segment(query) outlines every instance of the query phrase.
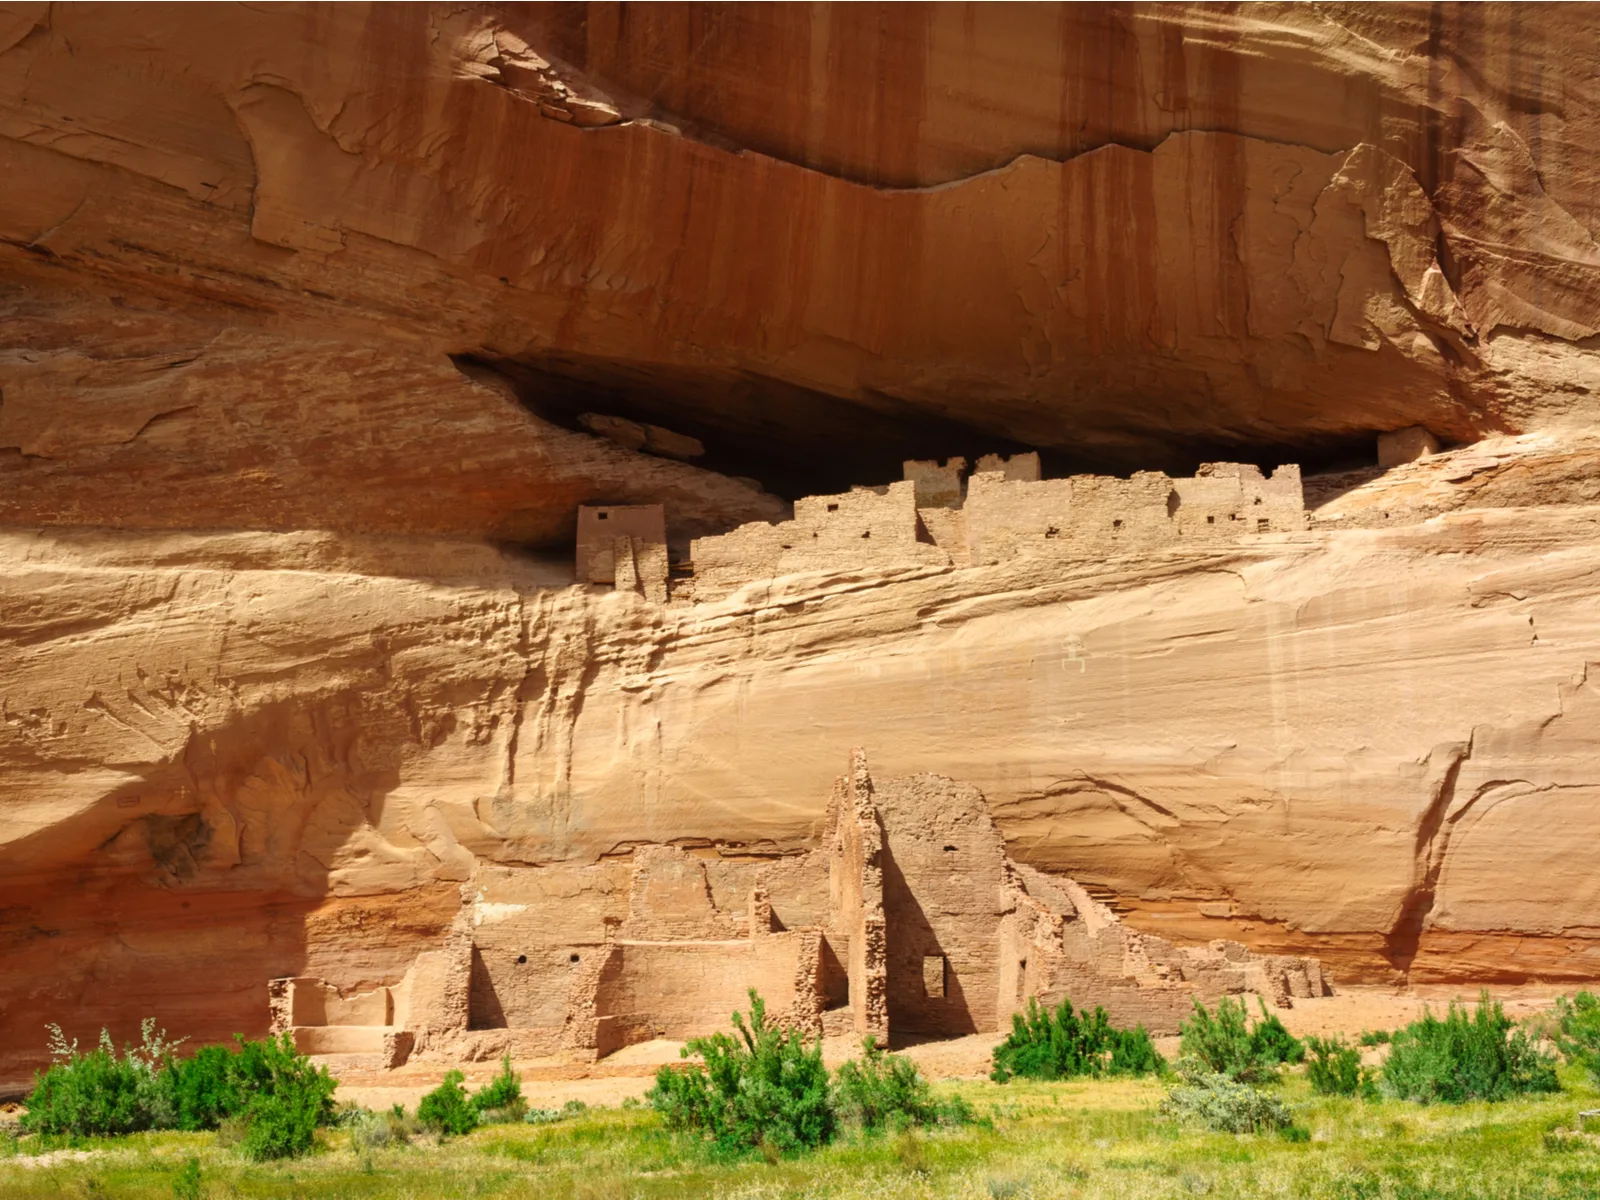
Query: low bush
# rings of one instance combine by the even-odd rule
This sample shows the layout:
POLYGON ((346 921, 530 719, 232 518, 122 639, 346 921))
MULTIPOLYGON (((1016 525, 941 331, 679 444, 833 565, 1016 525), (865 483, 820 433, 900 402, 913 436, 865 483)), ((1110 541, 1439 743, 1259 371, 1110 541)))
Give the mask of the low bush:
POLYGON ((126 1134, 171 1125, 171 1102, 162 1081, 160 1067, 174 1047, 148 1018, 142 1024, 141 1046, 127 1047, 119 1058, 108 1031, 102 1029, 97 1047, 82 1053, 75 1039, 68 1044, 59 1025, 50 1025, 49 1051, 55 1061, 45 1072, 35 1075, 35 1086, 27 1101, 21 1126, 28 1132, 75 1136, 106 1136, 126 1134))
POLYGON ((1385 1030, 1362 1031, 1358 1039, 1359 1045, 1363 1047, 1372 1047, 1389 1044, 1391 1037, 1390 1031, 1385 1030))
POLYGON ((462 1085, 464 1077, 460 1070, 447 1071, 440 1086, 423 1097, 418 1108, 418 1118, 425 1127, 442 1135, 464 1135, 471 1132, 478 1124, 478 1111, 469 1100, 462 1085))
POLYGON ((972 1120, 971 1106, 958 1096, 938 1100, 915 1064, 902 1056, 887 1053, 869 1036, 864 1040, 862 1059, 843 1063, 835 1073, 833 1097, 835 1110, 840 1120, 869 1132, 887 1130, 898 1132, 921 1126, 966 1124, 972 1120))
MULTIPOLYGON (((588 1105, 581 1100, 570 1099, 559 1109, 549 1109, 529 1108, 522 1120, 529 1124, 548 1124, 576 1117, 588 1111, 588 1105)), ((626 1097, 621 1106, 626 1109, 639 1107, 640 1103, 637 1097, 626 1097)))
POLYGON ((1197 1060, 1210 1073, 1221 1075, 1237 1082, 1262 1082, 1275 1079, 1279 1064, 1302 1061, 1305 1048, 1261 1002, 1261 1019, 1252 1030, 1244 1001, 1223 996, 1219 1001, 1213 1015, 1197 997, 1193 1002, 1193 1016, 1180 1026, 1182 1055, 1197 1060))
POLYGON ((801 1033, 767 1022, 764 1003, 754 989, 749 990, 751 1008, 748 1022, 737 1011, 732 1018, 738 1038, 721 1032, 688 1042, 682 1056, 698 1055, 703 1063, 684 1068, 661 1067, 647 1099, 661 1113, 669 1129, 692 1133, 710 1140, 719 1152, 737 1154, 758 1148, 778 1154, 828 1143, 835 1133, 835 1118, 819 1041, 810 1044, 801 1033))
POLYGON ((1288 1130, 1294 1126, 1291 1110, 1274 1096, 1218 1073, 1192 1069, 1197 1060, 1189 1059, 1183 1068, 1184 1082, 1170 1089, 1160 1108, 1162 1114, 1184 1120, 1190 1120, 1217 1132, 1240 1133, 1288 1130))
POLYGON ((1570 999, 1564 996, 1557 998, 1554 1013, 1556 1027, 1553 1031, 1553 1039, 1565 1058, 1582 1066, 1595 1084, 1600 1085, 1600 998, 1585 990, 1570 999))
POLYGON ((1371 1077, 1362 1069, 1359 1049, 1346 1044, 1340 1036, 1326 1039, 1310 1036, 1306 1040, 1309 1081, 1314 1092, 1323 1095, 1352 1096, 1372 1089, 1371 1077))
POLYGON ((1076 1013, 1067 998, 1052 1012, 1044 1009, 1031 997, 1025 1012, 1013 1015, 1011 1032, 994 1053, 991 1079, 1004 1083, 1014 1077, 1049 1080, 1086 1076, 1147 1074, 1164 1070, 1165 1064, 1142 1025, 1132 1030, 1113 1029, 1103 1008, 1076 1013))
POLYGON ((1483 992, 1471 1017, 1463 1004, 1453 1000, 1443 1021, 1425 1009, 1423 1017, 1393 1034, 1390 1053, 1383 1067, 1381 1088, 1386 1095, 1422 1103, 1460 1103, 1475 1099, 1499 1101, 1521 1093, 1558 1091, 1553 1057, 1540 1051, 1533 1041, 1505 1015, 1500 1005, 1483 992))
POLYGON ((407 1114, 401 1105, 397 1104, 387 1111, 379 1112, 360 1110, 353 1114, 348 1122, 352 1147, 360 1151, 394 1148, 408 1144, 420 1129, 418 1121, 407 1114))
POLYGON ((522 1095, 520 1076, 512 1070, 510 1055, 506 1053, 502 1059, 501 1070, 487 1085, 472 1096, 471 1103, 483 1123, 490 1124, 521 1121, 527 1110, 527 1103, 522 1095))

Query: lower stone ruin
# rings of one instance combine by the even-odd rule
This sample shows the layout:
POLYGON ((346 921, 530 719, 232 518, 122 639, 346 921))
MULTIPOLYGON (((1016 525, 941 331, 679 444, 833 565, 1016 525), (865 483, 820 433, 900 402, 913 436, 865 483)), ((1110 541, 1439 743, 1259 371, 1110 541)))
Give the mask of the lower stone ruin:
POLYGON ((1187 948, 1131 929, 1074 882, 1011 861, 981 792, 939 775, 875 780, 857 749, 809 849, 789 854, 757 854, 736 846, 644 845, 589 866, 487 867, 463 892, 463 905, 443 946, 423 952, 394 985, 343 990, 319 978, 278 979, 269 985, 274 1031, 290 1030, 306 1053, 367 1055, 397 1066, 414 1052, 432 1059, 481 1061, 509 1052, 520 1058, 566 1052, 590 1060, 653 1038, 681 1039, 723 1029, 754 986, 773 1012, 813 1034, 876 1036, 880 1042, 1003 1031, 1028 999, 1106 1007, 1114 1022, 1170 1035, 1191 1009, 1192 1000, 1255 992, 1280 1006, 1332 991, 1316 959, 1259 955, 1232 941, 1187 948))

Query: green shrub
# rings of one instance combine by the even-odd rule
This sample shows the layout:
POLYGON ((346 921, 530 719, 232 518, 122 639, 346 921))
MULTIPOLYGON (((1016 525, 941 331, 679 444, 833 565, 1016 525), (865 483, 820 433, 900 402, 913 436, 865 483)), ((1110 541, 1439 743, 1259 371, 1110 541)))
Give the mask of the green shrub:
POLYGON ((521 1091, 520 1076, 512 1070, 510 1055, 506 1053, 502 1058, 501 1071, 487 1085, 472 1096, 471 1102, 481 1121, 485 1123, 502 1123, 522 1120, 527 1110, 527 1105, 521 1091))
POLYGON ((1172 1088, 1159 1109, 1165 1115, 1196 1122, 1217 1132, 1240 1133, 1290 1129, 1293 1125, 1292 1114, 1288 1107, 1275 1097, 1219 1073, 1190 1070, 1180 1066, 1184 1074, 1184 1082, 1172 1088))
POLYGON ((1143 1025, 1139 1024, 1133 1029, 1111 1029, 1111 1053, 1105 1069, 1106 1074, 1112 1076, 1137 1076, 1149 1074, 1165 1074, 1169 1065, 1156 1049, 1149 1034, 1143 1025))
POLYGON ((312 1148, 315 1129, 331 1122, 334 1110, 332 1097, 337 1085, 324 1068, 317 1067, 296 1051, 290 1034, 286 1033, 254 1043, 237 1038, 239 1049, 230 1066, 233 1085, 244 1102, 241 1114, 245 1127, 239 1150, 245 1157, 257 1161, 300 1156, 312 1148))
POLYGON ((156 1032, 153 1019, 143 1021, 141 1046, 127 1047, 119 1058, 107 1030, 102 1029, 97 1047, 80 1053, 76 1040, 68 1044, 59 1026, 51 1024, 49 1050, 55 1061, 44 1073, 35 1075, 35 1086, 27 1101, 21 1127, 30 1132, 76 1136, 110 1136, 169 1126, 172 1120, 171 1103, 161 1079, 160 1064, 176 1044, 167 1042, 164 1031, 156 1032))
POLYGON ((1565 996, 1557 998, 1555 1008, 1557 1027, 1554 1032, 1554 1041, 1568 1061, 1580 1064, 1588 1073, 1592 1081, 1600 1086, 1600 998, 1585 990, 1580 992, 1569 1001, 1565 996))
POLYGON ((1358 1044, 1363 1047, 1372 1047, 1389 1044, 1392 1035, 1386 1030, 1374 1030, 1372 1031, 1364 1031, 1359 1035, 1358 1044))
POLYGON ((1362 1069, 1359 1050, 1344 1043, 1343 1038, 1335 1037, 1327 1039, 1311 1036, 1305 1040, 1308 1051, 1308 1076, 1312 1089, 1316 1094, 1351 1096, 1356 1095, 1370 1080, 1362 1069))
POLYGON ((1238 1082, 1260 1082, 1274 1079, 1280 1063, 1301 1061, 1304 1057, 1304 1047, 1261 1002, 1261 1019, 1252 1030, 1249 1024, 1247 1008, 1242 1000, 1224 997, 1218 1001, 1214 1016, 1197 997, 1191 1018, 1180 1026, 1182 1055, 1197 1060, 1207 1072, 1221 1075, 1238 1082))
POLYGON ((1474 1015, 1469 1017, 1465 1006, 1453 1000, 1443 1021, 1426 1011, 1421 1019, 1394 1033, 1390 1053, 1383 1068, 1382 1091, 1389 1096, 1424 1103, 1436 1102, 1459 1103, 1474 1099, 1497 1101, 1518 1094, 1559 1090, 1552 1056, 1540 1052, 1525 1032, 1514 1027, 1499 1005, 1483 992, 1474 1015))
POLYGON ((188 1131, 215 1130, 225 1118, 241 1113, 246 1105, 234 1068, 238 1052, 224 1045, 204 1046, 188 1059, 169 1059, 162 1073, 176 1128, 188 1131))
POLYGON ((468 1099, 462 1084, 464 1077, 459 1070, 448 1071, 440 1086, 422 1098, 418 1110, 418 1118, 425 1127, 445 1135, 464 1135, 471 1132, 478 1123, 478 1112, 468 1099))
POLYGON ((1067 998, 1052 1012, 1041 1008, 1036 998, 1030 998, 1025 1012, 1012 1015, 1012 1031, 994 1053, 991 1079, 1004 1083, 1015 1077, 1048 1080, 1107 1074, 1140 1074, 1163 1070, 1165 1065, 1142 1025, 1131 1031, 1112 1028, 1104 1008, 1096 1007, 1093 1011, 1076 1012, 1067 998))
POLYGON ((864 1130, 875 1132, 887 1129, 896 1132, 919 1126, 966 1124, 973 1120, 970 1106, 958 1096, 943 1100, 934 1098, 930 1086, 913 1062, 899 1055, 888 1054, 869 1036, 864 1040, 862 1059, 843 1063, 835 1073, 833 1098, 837 1117, 864 1130))
POLYGON ((743 1153, 755 1148, 779 1154, 830 1142, 835 1132, 835 1118, 819 1041, 809 1045, 802 1033, 767 1022, 764 1003, 754 989, 749 990, 751 1009, 748 1023, 737 1011, 732 1018, 738 1039, 722 1032, 689 1041, 682 1056, 699 1055, 704 1063, 686 1068, 661 1067, 647 1098, 662 1115, 668 1128, 707 1137, 721 1153, 743 1153))
POLYGON ((203 1047, 187 1060, 167 1057, 161 1076, 175 1127, 186 1130, 211 1130, 230 1125, 241 1154, 256 1161, 299 1156, 312 1148, 315 1128, 333 1121, 335 1080, 297 1051, 288 1033, 258 1041, 248 1041, 236 1034, 234 1047, 218 1045, 203 1047))
POLYGON ((1291 1035, 1277 1015, 1268 1013, 1264 1000, 1258 997, 1261 1017, 1251 1032, 1252 1043, 1262 1061, 1284 1064, 1297 1064, 1304 1061, 1306 1052, 1303 1043, 1291 1035))

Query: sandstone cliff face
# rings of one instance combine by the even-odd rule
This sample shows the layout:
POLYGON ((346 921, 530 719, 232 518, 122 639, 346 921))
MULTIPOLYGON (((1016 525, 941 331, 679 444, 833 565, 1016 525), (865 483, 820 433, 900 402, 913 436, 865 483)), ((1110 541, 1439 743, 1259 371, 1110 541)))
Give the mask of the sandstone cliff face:
MULTIPOLYGON (((390 982, 456 918, 460 885, 495 865, 577 868, 655 842, 785 851, 812 835, 844 750, 862 744, 888 776, 938 772, 982 789, 1015 860, 1091 884, 1137 925, 1179 940, 1234 936, 1266 951, 1319 954, 1339 979, 1585 978, 1600 974, 1586 848, 1596 792, 1596 390, 1600 325, 1600 47, 1584 7, 820 6, 17 6, 0 19, 0 1032, 0 1075, 13 1082, 36 1057, 43 1020, 126 1030, 147 1012, 202 1037, 266 1028, 266 978, 311 974, 350 988, 390 982), (1470 448, 1401 468, 1307 479, 1313 527, 1245 549, 1169 552, 1064 571, 1033 564, 784 578, 690 607, 571 587, 567 555, 578 503, 664 503, 673 543, 788 514, 785 498, 895 479, 900 458, 1036 444, 1062 464, 1116 470, 1181 467, 1216 454, 1317 465, 1369 454, 1374 433, 1417 423, 1470 448), (699 466, 580 432, 596 411, 701 439, 699 466)), ((558 905, 585 905, 582 888, 551 876, 558 905)))

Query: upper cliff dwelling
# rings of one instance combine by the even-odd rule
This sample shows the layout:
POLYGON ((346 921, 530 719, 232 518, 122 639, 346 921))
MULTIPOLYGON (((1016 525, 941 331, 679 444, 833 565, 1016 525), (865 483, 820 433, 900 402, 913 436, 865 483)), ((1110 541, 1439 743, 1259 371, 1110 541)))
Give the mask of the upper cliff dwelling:
POLYGON ((587 1056, 645 1037, 699 1030, 753 982, 808 1028, 886 1030, 895 1040, 995 1029, 1021 996, 1096 997, 1164 1027, 1190 994, 1306 992, 1600 979, 1600 690, 1600 109, 1593 10, 1584 6, 814 5, 10 5, 0 17, 0 1096, 27 1085, 51 1020, 90 1044, 103 1023, 121 1045, 147 1014, 201 1043, 283 1024, 364 1054, 491 1054, 502 1044, 587 1056))
POLYGON ((903 482, 798 500, 793 520, 772 524, 750 523, 722 536, 695 539, 677 585, 670 586, 665 515, 661 506, 586 506, 579 508, 575 572, 578 582, 613 583, 620 591, 642 591, 651 599, 719 600, 748 583, 819 572, 884 571, 990 565, 1022 557, 1043 557, 1065 565, 1178 548, 1205 549, 1235 544, 1258 535, 1297 532, 1307 528, 1299 467, 1282 466, 1267 479, 1250 464, 1204 464, 1194 478, 1174 480, 1159 472, 1140 472, 1129 480, 1089 476, 1042 481, 1037 453, 981 457, 968 483, 965 458, 905 462, 903 482))

